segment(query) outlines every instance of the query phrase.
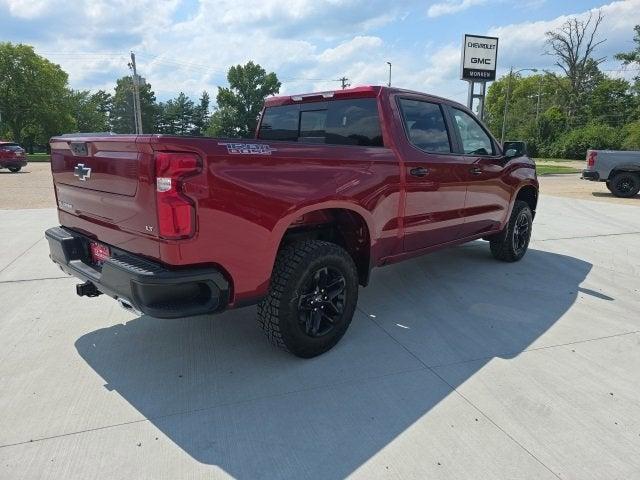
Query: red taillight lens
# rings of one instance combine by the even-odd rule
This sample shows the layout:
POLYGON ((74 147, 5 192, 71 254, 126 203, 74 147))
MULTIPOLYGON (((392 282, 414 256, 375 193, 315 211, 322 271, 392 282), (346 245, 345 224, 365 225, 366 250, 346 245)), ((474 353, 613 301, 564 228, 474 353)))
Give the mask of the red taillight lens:
POLYGON ((195 210, 193 202, 182 192, 184 178, 199 172, 200 164, 198 155, 187 153, 157 152, 155 157, 156 173, 156 200, 158 216, 158 228, 160 236, 170 239, 182 238, 192 236, 195 231, 195 210))
POLYGON ((597 152, 590 149, 587 153, 587 167, 591 168, 595 166, 595 164, 597 157, 597 152))

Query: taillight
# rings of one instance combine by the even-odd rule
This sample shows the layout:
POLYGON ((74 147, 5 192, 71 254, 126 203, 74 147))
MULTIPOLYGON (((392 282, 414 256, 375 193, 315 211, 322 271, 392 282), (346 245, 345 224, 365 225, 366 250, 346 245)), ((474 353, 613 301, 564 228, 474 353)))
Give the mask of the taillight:
POLYGON ((595 164, 597 157, 597 151, 591 150, 590 149, 587 153, 587 167, 590 168, 595 166, 595 164))
POLYGON ((198 172, 200 168, 199 158, 196 154, 187 153, 157 152, 155 156, 156 178, 156 199, 158 218, 158 229, 160 236, 170 239, 186 238, 193 235, 195 231, 195 209, 193 201, 184 194, 182 189, 185 178, 198 172))

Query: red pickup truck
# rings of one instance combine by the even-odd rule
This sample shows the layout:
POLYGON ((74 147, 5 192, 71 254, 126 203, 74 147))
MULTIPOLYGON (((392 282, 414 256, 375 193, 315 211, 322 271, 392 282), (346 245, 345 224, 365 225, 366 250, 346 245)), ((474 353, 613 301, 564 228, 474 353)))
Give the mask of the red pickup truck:
POLYGON ((257 303, 258 321, 272 343, 302 357, 313 357, 333 347, 346 332, 356 307, 359 285, 366 286, 373 268, 479 238, 489 240, 491 253, 502 261, 518 261, 527 251, 539 193, 534 162, 520 151, 517 141, 503 149, 467 107, 445 99, 411 91, 376 86, 300 95, 267 98, 255 139, 221 139, 151 135, 62 136, 51 139, 51 161, 60 226, 47 230, 51 259, 65 271, 86 282, 77 286, 78 295, 108 294, 128 309, 161 318, 206 314, 257 303))

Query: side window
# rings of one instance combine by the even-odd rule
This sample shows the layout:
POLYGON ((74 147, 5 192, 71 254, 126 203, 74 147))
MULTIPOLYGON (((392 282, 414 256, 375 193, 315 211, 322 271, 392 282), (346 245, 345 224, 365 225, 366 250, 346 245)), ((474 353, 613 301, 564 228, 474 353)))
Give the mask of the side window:
POLYGON ((400 105, 405 126, 408 136, 410 142, 420 149, 428 152, 443 153, 451 152, 450 142, 442 111, 439 105, 431 102, 404 99, 400 99, 400 105))
POLYGON ((484 155, 494 155, 494 150, 491 139, 480 125, 477 120, 467 113, 461 110, 456 109, 452 109, 454 119, 462 142, 462 146, 465 154, 484 155))
POLYGON ((298 137, 299 116, 300 110, 299 105, 288 105, 290 106, 270 107, 265 110, 258 134, 259 139, 274 140, 297 141, 298 137))
POLYGON ((285 106, 270 107, 265 110, 258 134, 258 139, 273 140, 296 141, 307 143, 321 143, 341 145, 376 146, 383 146, 383 141, 376 99, 370 98, 363 99, 341 100, 285 106))
POLYGON ((383 142, 378 111, 377 100, 373 98, 342 100, 329 102, 328 106, 326 136, 326 143, 330 144, 351 145, 383 147, 383 142))

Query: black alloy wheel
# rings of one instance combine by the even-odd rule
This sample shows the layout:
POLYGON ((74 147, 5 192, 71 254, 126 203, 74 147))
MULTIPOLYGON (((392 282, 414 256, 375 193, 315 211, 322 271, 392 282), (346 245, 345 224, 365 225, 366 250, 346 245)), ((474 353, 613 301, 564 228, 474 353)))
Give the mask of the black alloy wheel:
POLYGON ((343 315, 346 301, 346 279, 337 269, 326 266, 314 272, 306 283, 304 290, 306 293, 300 295, 298 303, 299 317, 299 323, 305 334, 315 338, 324 336, 333 330, 335 325, 339 323, 343 315))
POLYGON ((517 256, 527 247, 530 238, 531 230, 531 220, 529 215, 523 210, 518 216, 514 225, 513 232, 513 249, 517 256))

